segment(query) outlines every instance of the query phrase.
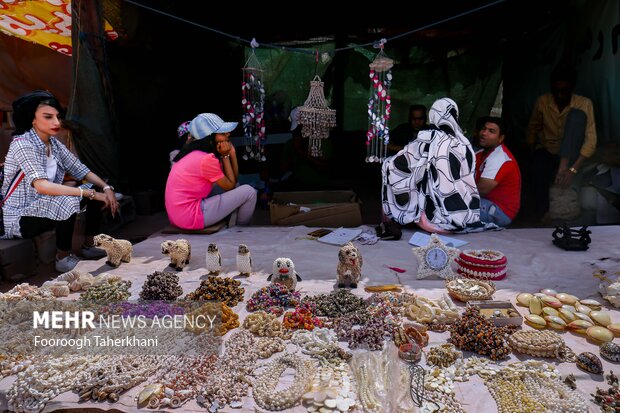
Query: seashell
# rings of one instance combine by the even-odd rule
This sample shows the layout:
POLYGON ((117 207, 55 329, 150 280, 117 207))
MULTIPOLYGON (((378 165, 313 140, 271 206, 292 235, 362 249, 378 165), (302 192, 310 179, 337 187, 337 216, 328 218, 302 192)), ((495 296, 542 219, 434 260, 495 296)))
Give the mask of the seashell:
POLYGON ((117 393, 111 393, 108 395, 108 399, 112 402, 117 402, 119 399, 119 397, 117 393))
POLYGON ((555 296, 561 303, 569 305, 573 305, 578 301, 578 297, 575 296, 567 293, 559 293, 555 296))
POLYGON ((574 313, 577 312, 574 306, 573 305, 569 305, 565 304, 561 308, 574 313))
POLYGON ((555 308, 551 307, 543 307, 542 311, 542 315, 545 316, 550 316, 559 317, 560 315, 560 313, 555 308))
POLYGON ((103 391, 99 391, 97 394, 97 397, 98 401, 103 401, 107 399, 108 395, 109 394, 103 391))
POLYGON ((586 299, 584 300, 580 300, 580 303, 589 307, 593 310, 600 310, 602 307, 601 303, 598 302, 598 301, 591 299, 586 299))
POLYGON ((545 305, 556 308, 561 308, 563 303, 556 298, 552 296, 546 296, 541 298, 542 303, 545 305))
POLYGON ((576 303, 575 306, 574 306, 577 311, 577 312, 588 315, 592 310, 590 307, 583 305, 579 303, 576 303))
POLYGON ((336 408, 337 403, 335 399, 326 399, 324 403, 325 405, 325 407, 332 409, 336 408))
POLYGON ((338 410, 342 412, 346 412, 350 407, 350 404, 344 399, 345 400, 341 400, 337 401, 337 405, 336 406, 338 410))
POLYGON ((592 353, 588 352, 583 352, 577 356, 577 361, 576 363, 578 367, 588 372, 595 374, 602 374, 603 370, 601 360, 597 356, 592 353))
POLYGON ((544 294, 548 296, 555 296, 558 294, 557 291, 549 288, 545 288, 540 290, 540 293, 544 294))
POLYGON ((548 326, 555 329, 562 330, 566 329, 567 324, 564 320, 557 316, 545 316, 544 318, 547 322, 548 326))
POLYGON ((525 316, 525 322, 532 327, 538 329, 544 329, 546 326, 546 322, 541 316, 533 314, 529 314, 525 316))
POLYGON ((568 323, 569 323, 576 320, 577 318, 574 313, 563 308, 562 307, 559 311, 559 315, 568 323))
POLYGON ((598 326, 592 326, 587 329, 586 334, 591 340, 597 344, 599 344, 612 341, 614 337, 613 333, 604 327, 598 326))
POLYGON ((580 334, 586 334, 587 329, 593 326, 593 323, 589 321, 583 320, 576 320, 571 322, 567 325, 568 329, 575 333, 580 334))
POLYGON ((579 312, 575 312, 574 314, 576 318, 582 320, 587 321, 593 323, 593 320, 586 314, 581 313, 579 312))
POLYGON ((165 397, 161 399, 160 404, 162 406, 168 406, 170 404, 171 400, 169 397, 165 397))
POLYGON ((595 322, 603 326, 607 326, 607 325, 611 324, 611 321, 609 313, 601 311, 591 311, 589 314, 590 318, 595 322))
POLYGON ((615 336, 620 336, 620 323, 612 323, 606 326, 606 328, 610 330, 615 336))
POLYGON ((528 293, 521 293, 517 295, 516 299, 517 301, 520 305, 528 307, 529 305, 530 300, 533 296, 532 294, 528 293))
POLYGON ((610 361, 615 362, 620 362, 620 346, 612 342, 608 342, 600 345, 600 355, 604 358, 610 361))
POLYGON ((82 400, 87 400, 91 398, 92 393, 92 389, 89 388, 89 389, 83 391, 79 393, 79 399, 82 400))
POLYGON ((312 392, 308 392, 304 394, 303 393, 302 399, 308 401, 313 401, 314 399, 314 392, 310 391, 312 392))
MULTIPOLYGON (((176 408, 180 407, 182 403, 180 398, 175 396, 170 398, 170 405, 172 408, 176 408)), ((231 408, 237 408, 242 407, 242 403, 239 401, 234 401, 230 403, 231 408)))
POLYGON ((146 386, 138 395, 138 405, 141 405, 145 403, 153 396, 158 396, 162 393, 163 389, 163 385, 159 383, 155 383, 146 386))
POLYGON ((327 396, 325 392, 321 391, 314 393, 314 401, 318 403, 322 403, 326 398, 327 396))
POLYGON ((540 293, 534 293, 533 296, 540 298, 547 296, 546 294, 542 293, 538 292, 540 293))
POLYGON ((530 299, 529 306, 529 310, 531 314, 540 315, 542 312, 542 304, 541 299, 535 296, 530 299))

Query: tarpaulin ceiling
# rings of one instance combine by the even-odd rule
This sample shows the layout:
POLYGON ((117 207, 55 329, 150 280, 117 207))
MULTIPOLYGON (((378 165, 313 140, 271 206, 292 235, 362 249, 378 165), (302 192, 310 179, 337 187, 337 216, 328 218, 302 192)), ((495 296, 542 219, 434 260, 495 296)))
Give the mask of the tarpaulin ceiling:
MULTIPOLYGON (((71 0, 0 0, 0 32, 48 47, 63 54, 72 56, 71 23, 71 0)), ((114 39, 119 36, 106 20, 105 25, 105 33, 109 38, 114 39)))

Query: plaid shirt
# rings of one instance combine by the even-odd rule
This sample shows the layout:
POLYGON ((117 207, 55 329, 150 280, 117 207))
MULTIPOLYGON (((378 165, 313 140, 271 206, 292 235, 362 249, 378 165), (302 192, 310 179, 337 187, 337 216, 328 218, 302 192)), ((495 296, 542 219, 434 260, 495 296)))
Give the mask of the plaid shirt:
MULTIPOLYGON (((3 238, 12 238, 21 237, 19 222, 22 216, 40 217, 60 221, 68 219, 71 215, 79 212, 79 197, 73 196, 58 196, 38 194, 33 186, 33 182, 38 179, 48 179, 46 167, 46 146, 33 129, 22 135, 16 136, 11 143, 6 157, 4 169, 5 177, 2 187, 2 194, 6 194, 11 180, 23 169, 25 177, 6 201, 3 207, 5 234, 3 238)), ((83 164, 61 143, 55 137, 50 137, 51 151, 57 162, 57 170, 53 182, 61 185, 66 172, 80 180, 82 179, 91 171, 83 164)))

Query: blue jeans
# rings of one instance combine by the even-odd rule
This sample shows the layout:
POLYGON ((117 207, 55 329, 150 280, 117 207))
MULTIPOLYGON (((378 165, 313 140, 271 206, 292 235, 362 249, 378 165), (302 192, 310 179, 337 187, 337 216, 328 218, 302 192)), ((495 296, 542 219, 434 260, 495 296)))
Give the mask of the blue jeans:
POLYGON ((487 223, 494 223, 499 226, 504 227, 508 225, 512 222, 510 218, 495 204, 489 200, 481 197, 480 202, 480 218, 482 222, 487 223))

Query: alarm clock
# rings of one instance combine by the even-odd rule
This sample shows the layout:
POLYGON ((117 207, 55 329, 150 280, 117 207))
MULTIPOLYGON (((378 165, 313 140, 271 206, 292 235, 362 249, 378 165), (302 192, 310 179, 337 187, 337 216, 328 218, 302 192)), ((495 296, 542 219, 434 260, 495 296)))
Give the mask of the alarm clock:
POLYGON ((432 234, 429 242, 426 246, 413 248, 412 250, 418 261, 418 266, 417 279, 422 279, 435 274, 444 279, 454 276, 450 265, 457 256, 461 253, 457 248, 450 247, 443 244, 437 235, 432 234))

